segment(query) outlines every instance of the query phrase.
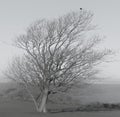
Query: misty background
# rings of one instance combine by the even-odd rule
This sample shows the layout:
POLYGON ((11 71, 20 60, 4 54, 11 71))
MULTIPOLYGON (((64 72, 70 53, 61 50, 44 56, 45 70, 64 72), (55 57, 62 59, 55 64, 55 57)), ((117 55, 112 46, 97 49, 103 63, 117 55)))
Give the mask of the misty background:
POLYGON ((0 82, 2 82, 6 81, 3 77, 2 73, 14 56, 21 54, 22 54, 22 51, 12 45, 14 39, 20 34, 24 33, 26 29, 30 24, 39 19, 47 18, 49 19, 61 16, 71 11, 75 11, 80 9, 81 8, 88 10, 89 10, 94 13, 93 24, 99 25, 98 26, 95 32, 96 33, 103 37, 105 36, 105 38, 102 44, 101 44, 103 48, 108 48, 113 49, 116 53, 112 59, 112 62, 105 64, 100 67, 102 71, 100 72, 100 76, 104 78, 104 80, 99 82, 106 83, 120 83, 120 71, 119 73, 120 65, 120 55, 119 50, 120 52, 120 45, 119 47, 120 41, 120 37, 119 33, 120 29, 120 22, 119 24, 120 18, 120 13, 119 15, 120 7, 119 8, 120 1, 118 0, 103 0, 99 1, 95 0, 90 1, 86 0, 49 0, 51 1, 45 0, 10 0, 12 1, 4 0, 0 0, 0 82))

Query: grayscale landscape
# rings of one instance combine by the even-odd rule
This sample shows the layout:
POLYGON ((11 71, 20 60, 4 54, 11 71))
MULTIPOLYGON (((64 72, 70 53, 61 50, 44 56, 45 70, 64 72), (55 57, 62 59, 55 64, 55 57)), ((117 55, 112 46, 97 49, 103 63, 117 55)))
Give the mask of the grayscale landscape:
POLYGON ((0 0, 0 117, 64 117, 62 116, 71 117, 120 117, 120 12, 120 0, 103 0, 99 1, 95 0, 44 0, 0 0))

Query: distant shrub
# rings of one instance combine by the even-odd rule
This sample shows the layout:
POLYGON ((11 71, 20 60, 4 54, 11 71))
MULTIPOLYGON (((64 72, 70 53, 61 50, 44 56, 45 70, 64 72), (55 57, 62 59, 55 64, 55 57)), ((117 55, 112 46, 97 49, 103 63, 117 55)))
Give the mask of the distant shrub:
POLYGON ((74 106, 66 108, 63 107, 62 109, 57 109, 51 111, 58 112, 69 112, 84 111, 103 111, 116 110, 120 110, 120 104, 116 104, 102 103, 96 102, 98 103, 93 103, 79 106, 77 107, 76 105, 74 108, 74 106))

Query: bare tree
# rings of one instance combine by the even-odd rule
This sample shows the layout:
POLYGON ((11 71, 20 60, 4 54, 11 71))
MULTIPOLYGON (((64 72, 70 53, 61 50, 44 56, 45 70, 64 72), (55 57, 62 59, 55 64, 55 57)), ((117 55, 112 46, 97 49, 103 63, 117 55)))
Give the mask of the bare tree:
POLYGON ((16 58, 10 66, 8 71, 6 73, 7 77, 15 80, 24 85, 32 98, 36 107, 38 112, 47 112, 46 107, 47 100, 49 94, 53 94, 55 93, 68 91, 73 86, 79 83, 83 83, 86 79, 90 79, 98 72, 94 67, 104 61, 106 56, 112 52, 109 50, 103 50, 101 51, 96 49, 95 47, 101 40, 99 36, 95 36, 87 40, 85 36, 90 31, 94 29, 94 27, 91 23, 93 15, 92 13, 84 10, 81 11, 68 13, 68 14, 53 20, 41 20, 37 21, 28 28, 26 34, 21 35, 16 39, 15 43, 17 47, 22 48, 25 52, 23 58, 16 58))

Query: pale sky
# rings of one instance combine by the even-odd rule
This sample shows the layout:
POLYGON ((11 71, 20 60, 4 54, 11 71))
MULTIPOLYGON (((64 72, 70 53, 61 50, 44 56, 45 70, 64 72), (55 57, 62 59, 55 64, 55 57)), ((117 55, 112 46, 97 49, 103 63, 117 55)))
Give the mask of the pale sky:
MULTIPOLYGON (((76 11, 80 9, 78 8, 83 8, 83 9, 92 11, 94 14, 93 23, 98 25, 98 27, 97 34, 99 31, 99 35, 104 36, 106 36, 105 41, 103 45, 107 48, 111 48, 118 52, 120 51, 120 0, 0 0, 0 71, 0 76, 1 76, 0 80, 3 81, 2 75, 1 71, 5 69, 9 62, 11 61, 12 57, 21 53, 17 48, 13 47, 10 45, 15 38, 24 32, 27 27, 32 23, 37 20, 43 18, 52 18, 60 16, 71 11, 76 11)), ((104 66, 103 67, 102 76, 109 78, 105 81, 111 82, 113 81, 116 82, 120 81, 120 53, 117 53, 115 57, 114 58, 115 61, 104 66)))

